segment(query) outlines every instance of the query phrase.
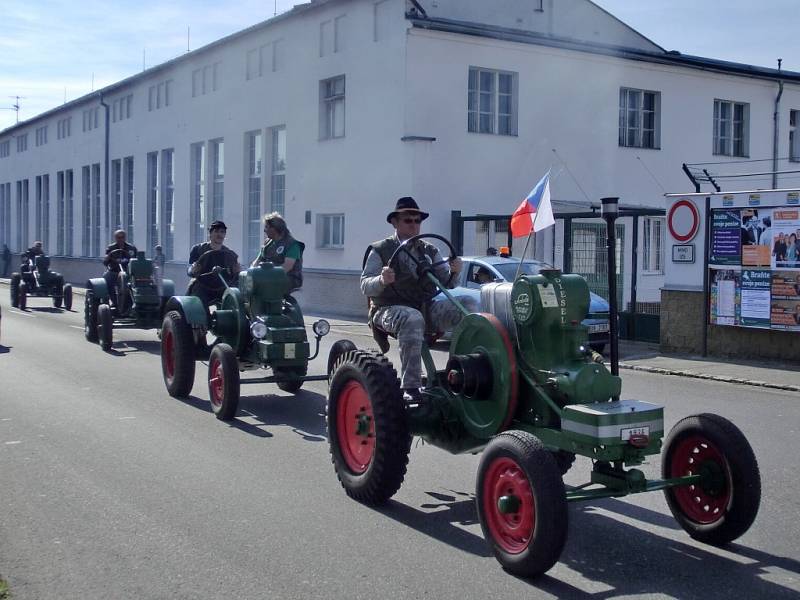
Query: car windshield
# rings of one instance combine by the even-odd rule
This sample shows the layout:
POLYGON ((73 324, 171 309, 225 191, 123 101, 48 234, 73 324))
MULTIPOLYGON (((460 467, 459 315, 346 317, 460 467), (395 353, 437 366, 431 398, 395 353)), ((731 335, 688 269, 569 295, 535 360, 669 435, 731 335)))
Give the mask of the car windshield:
MULTIPOLYGON (((493 265, 506 281, 513 282, 520 263, 504 263, 493 265)), ((522 267, 521 272, 524 274, 538 274, 541 268, 548 268, 549 265, 540 262, 524 261, 522 267)))

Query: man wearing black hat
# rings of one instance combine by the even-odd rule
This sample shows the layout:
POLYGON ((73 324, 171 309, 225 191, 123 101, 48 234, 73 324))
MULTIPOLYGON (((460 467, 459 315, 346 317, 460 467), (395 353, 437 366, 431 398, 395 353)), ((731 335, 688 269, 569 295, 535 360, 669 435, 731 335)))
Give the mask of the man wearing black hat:
MULTIPOLYGON (((388 265, 390 257, 405 240, 420 234, 421 222, 430 215, 420 209, 412 197, 403 197, 397 201, 395 209, 387 216, 387 220, 395 229, 394 235, 370 245, 361 277, 361 290, 370 300, 369 321, 383 352, 388 351, 388 343, 380 334, 384 332, 396 335, 399 343, 401 362, 401 385, 406 403, 419 403, 422 399, 419 389, 422 384, 421 348, 426 328, 426 315, 431 328, 438 331, 450 330, 463 318, 461 313, 452 302, 431 303, 433 294, 421 290, 418 266, 407 252, 398 253, 396 270, 388 265)), ((460 258, 444 261, 437 247, 417 239, 408 250, 420 263, 433 265, 433 274, 449 288, 453 287, 462 266, 460 258)))
POLYGON ((223 244, 227 231, 225 223, 218 220, 211 223, 209 230, 209 241, 198 244, 192 247, 190 251, 188 274, 193 277, 186 294, 199 297, 206 308, 212 303, 220 301, 225 288, 224 284, 220 279, 220 274, 229 285, 235 286, 238 274, 241 270, 238 260, 238 255, 223 244), (217 265, 225 270, 219 274, 211 272, 217 265))

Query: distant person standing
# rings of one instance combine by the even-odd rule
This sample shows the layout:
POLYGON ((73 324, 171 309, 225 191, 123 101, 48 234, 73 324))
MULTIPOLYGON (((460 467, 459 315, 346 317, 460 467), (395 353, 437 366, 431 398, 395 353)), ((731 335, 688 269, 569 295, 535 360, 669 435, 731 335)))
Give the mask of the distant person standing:
POLYGON ((12 254, 7 244, 3 244, 2 256, 3 264, 3 277, 7 277, 9 266, 11 260, 12 254))

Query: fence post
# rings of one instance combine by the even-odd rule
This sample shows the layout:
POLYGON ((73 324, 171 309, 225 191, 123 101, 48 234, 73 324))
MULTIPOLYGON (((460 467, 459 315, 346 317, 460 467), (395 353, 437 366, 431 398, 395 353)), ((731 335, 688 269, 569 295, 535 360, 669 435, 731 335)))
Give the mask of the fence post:
POLYGON ((458 256, 459 255, 463 254, 463 229, 462 212, 459 210, 451 210, 451 240, 458 256))

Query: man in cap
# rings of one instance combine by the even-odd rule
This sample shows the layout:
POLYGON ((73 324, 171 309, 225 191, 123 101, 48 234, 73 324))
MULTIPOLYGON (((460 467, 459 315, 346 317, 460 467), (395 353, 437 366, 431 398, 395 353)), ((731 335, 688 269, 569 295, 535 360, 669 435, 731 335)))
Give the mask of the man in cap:
POLYGON ((106 267, 106 271, 103 276, 108 287, 110 302, 116 306, 118 301, 117 295, 120 273, 121 271, 128 272, 128 265, 131 259, 135 258, 137 253, 137 248, 126 241, 126 232, 121 229, 114 232, 114 242, 106 247, 103 263, 106 267))
POLYGON ((210 304, 221 301, 225 286, 218 276, 221 275, 229 285, 235 285, 238 274, 241 270, 238 260, 238 255, 223 244, 227 231, 225 223, 217 219, 209 226, 209 241, 198 244, 192 247, 190 251, 188 275, 193 278, 187 291, 187 295, 193 295, 199 297, 207 309, 210 304), (218 266, 224 270, 219 274, 211 272, 218 266))
MULTIPOLYGON (((430 215, 420 209, 412 197, 403 197, 397 201, 395 210, 388 214, 387 220, 395 229, 394 235, 370 245, 360 280, 361 290, 370 300, 369 320, 382 351, 387 352, 388 346, 384 332, 396 335, 399 343, 401 363, 401 385, 406 403, 419 404, 422 400, 420 389, 422 382, 421 348, 426 328, 426 316, 430 326, 438 331, 450 330, 463 318, 461 313, 452 302, 430 302, 434 293, 421 291, 422 278, 418 270, 418 264, 405 252, 401 251, 395 263, 396 269, 389 266, 390 257, 407 239, 420 234, 421 222, 430 215)), ((460 258, 456 257, 449 261, 443 260, 438 249, 422 240, 415 240, 407 250, 422 264, 432 265, 432 273, 449 288, 453 287, 462 266, 460 258)))

